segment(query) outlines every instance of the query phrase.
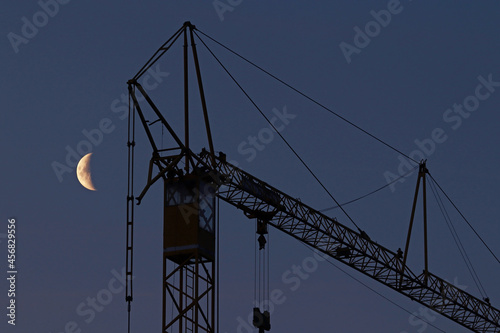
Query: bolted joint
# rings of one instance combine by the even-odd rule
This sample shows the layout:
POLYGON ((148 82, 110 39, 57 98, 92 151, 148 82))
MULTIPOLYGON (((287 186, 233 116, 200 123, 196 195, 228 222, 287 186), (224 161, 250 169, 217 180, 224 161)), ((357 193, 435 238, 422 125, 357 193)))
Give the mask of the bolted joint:
POLYGON ((191 23, 190 21, 186 21, 185 23, 184 21, 184 27, 189 28, 195 30, 196 30, 196 26, 191 23))
POLYGON ((423 174, 427 174, 428 173, 428 169, 426 167, 426 161, 428 160, 422 160, 419 165, 419 173, 423 174))
POLYGON ((396 255, 396 257, 399 261, 400 260, 403 258, 403 250, 402 252, 401 248, 398 248, 396 255))

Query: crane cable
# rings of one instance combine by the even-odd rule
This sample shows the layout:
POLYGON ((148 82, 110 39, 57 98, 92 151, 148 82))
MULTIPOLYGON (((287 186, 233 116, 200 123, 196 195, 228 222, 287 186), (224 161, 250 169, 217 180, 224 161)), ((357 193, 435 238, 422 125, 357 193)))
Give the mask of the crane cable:
POLYGON ((257 293, 258 287, 257 285, 259 280, 258 277, 259 276, 258 271, 260 265, 258 265, 258 260, 257 239, 257 225, 255 225, 254 240, 254 289, 254 302, 257 303, 257 293))
POLYGON ((270 236, 268 231, 264 247, 261 247, 257 236, 259 233, 258 221, 256 224, 254 236, 254 301, 255 307, 262 307, 262 311, 269 311, 270 293, 270 236))
POLYGON ((338 208, 341 206, 344 206, 355 202, 371 195, 389 186, 403 178, 409 176, 415 169, 419 167, 420 166, 415 166, 407 172, 399 177, 388 183, 368 193, 357 198, 343 203, 339 206, 332 206, 318 211, 323 212, 338 208))
MULTIPOLYGON (((264 69, 218 41, 201 31, 197 29, 194 32, 198 38, 231 78, 238 86, 266 120, 307 169, 328 194, 336 203, 338 208, 340 208, 353 224, 361 231, 359 227, 352 219, 343 208, 331 194, 308 166, 290 145, 279 131, 275 127, 230 73, 201 38, 197 33, 197 31, 214 42, 233 54, 271 77, 327 111, 376 140, 410 160, 418 164, 418 162, 409 156, 374 135, 370 133, 324 105, 302 92, 292 86, 264 69)), ((480 240, 497 261, 500 264, 500 259, 495 255, 491 249, 473 227, 433 177, 429 174, 431 178, 458 212, 480 240)), ((381 189, 381 188, 373 192, 374 193, 381 189)))
MULTIPOLYGON (((249 64, 258 69, 289 88, 337 117, 381 143, 391 149, 417 164, 420 163, 398 149, 372 134, 347 119, 299 90, 266 70, 220 42, 196 28, 194 32, 196 35, 208 50, 208 47, 199 36, 196 32, 199 32, 212 41, 249 64)), ((500 260, 494 253, 461 212, 432 176, 433 175, 429 175, 445 196, 454 207, 492 255, 499 264, 500 260)), ((215 58, 215 55, 209 50, 215 58)), ((340 208, 342 208, 340 204, 340 208)))
POLYGON ((313 98, 297 89, 261 67, 231 49, 203 32, 197 29, 196 28, 195 33, 200 40, 201 39, 196 32, 197 30, 206 37, 243 60, 289 88, 330 113, 352 126, 389 148, 397 152, 409 160, 412 161, 418 165, 420 163, 398 149, 391 145, 357 125, 350 121, 346 118, 322 104, 313 98))
POLYGON ((203 44, 219 64, 230 77, 233 81, 239 88, 247 98, 254 106, 278 135, 309 172, 326 192, 335 203, 355 226, 359 232, 363 232, 360 228, 345 210, 333 196, 308 165, 297 152, 284 137, 277 129, 273 123, 269 119, 254 101, 245 90, 228 70, 195 31, 195 33, 198 38, 203 44))
MULTIPOLYGON (((389 183, 363 196, 343 204, 339 203, 300 156, 293 148, 262 111, 239 83, 197 33, 197 31, 214 42, 248 63, 312 102, 352 126, 413 162, 417 164, 420 163, 393 146, 355 124, 339 114, 302 92, 292 86, 254 63, 196 28, 194 33, 209 52, 259 112, 309 172, 337 205, 323 210, 324 211, 336 208, 340 208, 353 224, 361 231, 359 227, 347 213, 342 206, 353 202, 375 193, 390 185, 405 176, 404 175, 389 183)), ((387 298, 345 271, 327 259, 325 260, 340 270, 347 275, 383 298, 410 314, 424 321, 441 332, 445 332, 436 326, 413 314, 409 311, 387 298)), ((429 174, 431 178, 436 185, 442 192, 486 247, 500 264, 500 261, 468 221, 433 177, 429 174)), ((476 276, 478 283, 476 283, 482 295, 486 293, 471 263, 465 250, 462 245, 463 250, 466 258, 469 259, 470 267, 467 265, 471 274, 476 276)), ((456 242, 460 249, 461 242, 457 235, 456 242)), ((431 186, 434 194, 435 189, 431 186)))
POLYGON ((488 250, 500 265, 500 260, 482 238, 475 229, 464 215, 458 208, 448 195, 441 186, 437 182, 430 173, 428 173, 433 182, 434 182, 447 199, 452 205, 460 215, 463 219, 476 235, 483 244, 488 250))
POLYGON ((266 282, 266 287, 265 292, 268 294, 265 296, 265 300, 267 300, 267 310, 270 311, 270 235, 268 232, 267 236, 266 255, 267 253, 266 266, 266 276, 265 274, 266 282))
POLYGON ((220 307, 219 302, 220 284, 220 280, 219 276, 220 266, 219 267, 220 259, 219 261, 220 253, 220 236, 219 238, 220 230, 220 199, 218 196, 216 199, 216 232, 217 236, 216 249, 216 301, 217 302, 216 307, 216 324, 217 328, 216 332, 220 332, 219 328, 220 320, 220 307))
POLYGON ((487 294, 472 263, 459 236, 457 231, 454 226, 441 198, 437 190, 435 183, 433 181, 429 182, 432 192, 434 196, 449 230, 460 253, 462 258, 464 261, 473 279, 475 284, 481 295, 483 299, 487 297, 487 294))

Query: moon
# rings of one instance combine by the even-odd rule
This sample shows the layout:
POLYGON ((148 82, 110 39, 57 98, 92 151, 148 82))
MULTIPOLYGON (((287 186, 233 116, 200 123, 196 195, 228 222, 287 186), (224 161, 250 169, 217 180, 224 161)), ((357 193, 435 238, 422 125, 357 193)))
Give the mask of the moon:
POLYGON ((91 172, 90 163, 92 153, 90 153, 82 157, 77 166, 77 177, 82 186, 89 190, 96 191, 96 189, 93 184, 91 176, 91 172))

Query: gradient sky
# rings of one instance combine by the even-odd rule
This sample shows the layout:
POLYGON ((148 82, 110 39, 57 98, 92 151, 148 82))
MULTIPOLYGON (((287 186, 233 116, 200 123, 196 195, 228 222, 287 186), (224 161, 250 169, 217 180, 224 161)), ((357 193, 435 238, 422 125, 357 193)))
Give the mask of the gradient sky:
MULTIPOLYGON (((6 0, 1 14, 2 106, 0 124, 2 160, 0 208, 0 269, 6 275, 6 244, 7 218, 17 220, 18 259, 17 326, 6 324, 7 280, 0 279, 1 331, 57 333, 74 330, 72 322, 83 332, 126 332, 126 305, 119 278, 125 263, 125 212, 126 205, 127 125, 122 116, 127 83, 159 46, 188 20, 204 32, 237 51, 340 114, 408 154, 424 151, 428 168, 496 254, 500 254, 499 148, 500 84, 479 88, 482 98, 472 111, 454 112, 454 104, 472 103, 482 81, 500 82, 499 2, 493 1, 277 1, 257 3, 248 0, 194 1, 61 1, 20 1, 6 0), (66 162, 67 149, 77 150, 87 133, 101 125, 108 130, 92 147, 92 167, 97 193, 84 189, 78 182, 73 167, 66 162), (99 311, 89 311, 88 298, 112 296, 99 311), (389 8, 391 15, 380 27, 373 16, 389 8), (358 29, 363 30, 372 29, 370 40, 354 39, 358 29), (56 161, 68 169, 58 177, 52 166, 56 161), (340 45, 357 46, 347 58, 340 45), (214 3, 227 5, 225 12, 215 10, 214 3), (429 144, 434 132, 440 142, 429 144)), ((351 200, 386 184, 387 171, 398 176, 399 155, 238 60, 213 43, 209 46, 221 57, 266 114, 272 117, 276 109, 295 115, 281 131, 340 202, 351 200)), ((326 262, 320 262, 295 291, 282 275, 310 260, 312 252, 294 239, 271 230, 271 289, 280 289, 286 299, 273 310, 271 332, 439 332, 378 295, 326 262)), ((199 50, 216 151, 223 151, 246 171, 320 210, 335 205, 277 136, 252 158, 241 150, 249 136, 256 136, 268 126, 200 44, 199 50)), ((253 281, 254 222, 229 205, 221 204, 220 269, 220 332, 249 332, 240 326, 239 318, 246 318, 252 309, 253 281)), ((161 326, 162 190, 157 183, 136 210, 135 295, 131 332, 160 332, 161 326)), ((415 173, 403 182, 344 208, 374 240, 392 250, 404 246, 416 177, 415 173)), ((429 235, 430 271, 476 295, 480 295, 463 262, 433 198, 429 195, 429 235)), ((448 205, 452 220, 494 306, 500 307, 499 265, 472 232, 448 205)), ((153 96, 166 117, 175 124, 183 112, 173 93, 182 85, 180 43, 174 52, 159 63, 153 96)), ((463 332, 467 330, 348 268, 340 266, 350 274, 411 313, 418 313, 445 332, 463 332)), ((142 130, 137 137, 136 190, 143 189, 151 150, 142 130)), ((421 219, 413 235, 409 263, 415 272, 423 271, 421 219)), ((351 228, 348 219, 337 209, 327 212, 351 228)), ((205 140, 201 131, 192 138, 200 148, 205 140)), ((202 120, 193 116, 193 125, 202 120)))

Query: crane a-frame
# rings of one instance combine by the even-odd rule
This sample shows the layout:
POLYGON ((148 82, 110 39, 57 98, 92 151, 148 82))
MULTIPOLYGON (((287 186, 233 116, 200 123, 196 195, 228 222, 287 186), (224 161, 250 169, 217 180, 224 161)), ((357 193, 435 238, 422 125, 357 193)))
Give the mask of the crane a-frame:
MULTIPOLYGON (((405 251, 392 251, 373 241, 363 232, 354 230, 229 163, 223 153, 216 154, 214 150, 198 57, 194 37, 195 27, 187 21, 153 56, 128 84, 131 103, 129 118, 129 183, 127 201, 127 276, 126 297, 129 307, 129 325, 132 295, 134 200, 139 204, 151 186, 162 178, 165 187, 164 212, 163 319, 162 332, 216 332, 215 321, 216 292, 215 287, 215 196, 243 211, 247 217, 254 218, 275 228, 309 246, 437 312, 474 332, 500 333, 500 311, 485 300, 479 299, 430 272, 426 264, 424 272, 418 275, 405 264, 411 228, 411 223, 405 251), (184 141, 179 137, 139 82, 141 77, 182 35, 184 43, 184 141), (189 128, 188 41, 190 41, 209 148, 196 153, 191 150, 189 128), (147 135, 153 151, 146 185, 138 197, 134 197, 133 178, 135 137, 135 115, 137 115, 147 135), (166 149, 159 149, 152 134, 143 109, 144 105, 151 109, 176 144, 166 149), (174 314, 167 319, 167 311, 174 314), (139 96, 143 97, 143 103, 139 103, 139 96), (167 271, 168 262, 172 268, 167 271)), ((421 178, 425 189, 426 165, 421 163, 415 200, 421 178)), ((415 208, 416 199, 413 206, 412 221, 415 208)))

